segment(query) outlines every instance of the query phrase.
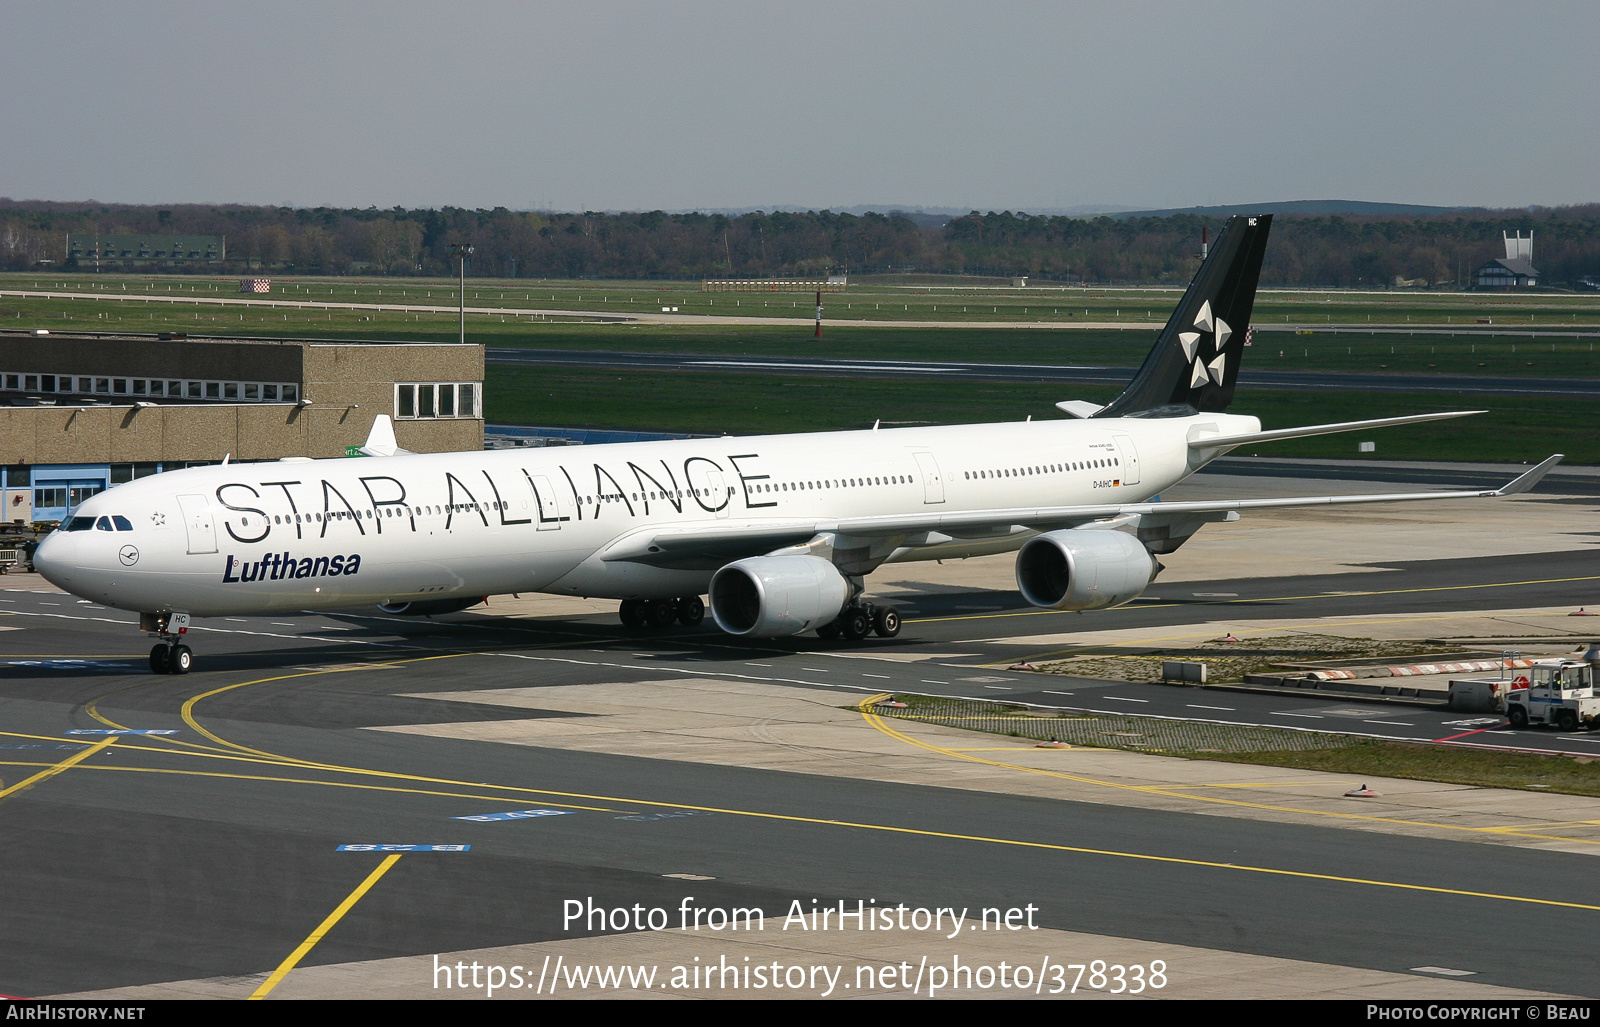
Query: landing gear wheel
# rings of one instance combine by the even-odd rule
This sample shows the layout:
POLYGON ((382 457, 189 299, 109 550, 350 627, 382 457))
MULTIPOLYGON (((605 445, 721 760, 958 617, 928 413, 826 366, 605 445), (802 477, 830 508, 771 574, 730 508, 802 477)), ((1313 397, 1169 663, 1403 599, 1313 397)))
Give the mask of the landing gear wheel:
POLYGON ((865 638, 872 630, 872 623, 871 618, 866 610, 859 607, 848 609, 841 617, 840 624, 843 636, 849 641, 859 641, 865 638))
POLYGON ((1508 712, 1510 724, 1513 729, 1524 729, 1528 726, 1529 722, 1528 714, 1525 708, 1521 706, 1512 706, 1508 712))
POLYGON ((149 656, 149 661, 152 672, 158 674, 164 674, 169 672, 170 656, 170 647, 164 642, 153 647, 149 656))
POLYGON ((659 630, 671 627, 677 621, 677 603, 671 600, 657 600, 646 603, 645 616, 648 626, 659 630))
POLYGON ((1563 709, 1557 712, 1556 725, 1561 731, 1577 731, 1579 726, 1576 710, 1569 709, 1563 709))
POLYGON ((619 617, 623 626, 628 629, 635 630, 643 627, 645 623, 644 604, 638 600, 623 600, 619 608, 619 617))
POLYGON ((901 618, 897 610, 893 607, 886 606, 876 608, 873 615, 873 628, 877 635, 884 638, 896 637, 901 629, 901 618))
POLYGON ((833 640, 838 638, 840 634, 840 627, 838 619, 826 623, 816 629, 818 637, 827 640, 833 640))
POLYGON ((701 623, 705 614, 705 606, 703 600, 698 596, 688 596, 679 600, 677 604, 676 616, 679 623, 686 627, 694 627, 701 623))
POLYGON ((187 645, 179 644, 172 647, 169 662, 170 673, 177 674, 186 674, 191 670, 194 660, 192 651, 187 645))

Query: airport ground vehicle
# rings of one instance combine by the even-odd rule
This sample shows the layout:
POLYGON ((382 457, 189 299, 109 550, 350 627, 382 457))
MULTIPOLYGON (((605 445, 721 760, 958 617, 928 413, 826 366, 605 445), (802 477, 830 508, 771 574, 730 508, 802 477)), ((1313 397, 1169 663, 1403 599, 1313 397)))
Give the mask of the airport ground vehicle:
POLYGON ((1563 730, 1600 729, 1600 700, 1595 691, 1595 666, 1585 661, 1564 660, 1557 663, 1540 664, 1528 669, 1526 678, 1518 676, 1506 700, 1506 710, 1511 727, 1521 729, 1533 724, 1553 726, 1563 730))

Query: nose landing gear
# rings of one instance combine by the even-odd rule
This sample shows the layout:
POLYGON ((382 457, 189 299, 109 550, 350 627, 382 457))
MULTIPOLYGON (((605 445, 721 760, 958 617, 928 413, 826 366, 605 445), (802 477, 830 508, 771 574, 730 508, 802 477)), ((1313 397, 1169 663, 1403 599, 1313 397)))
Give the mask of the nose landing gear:
POLYGON ((193 654, 191 648, 184 644, 161 642, 152 648, 149 661, 153 673, 187 674, 193 666, 193 654))
POLYGON ((158 636, 160 640, 151 650, 149 658, 152 673, 187 674, 192 668, 195 659, 192 650, 178 639, 188 630, 190 618, 187 613, 155 614, 144 613, 140 618, 141 629, 158 636))

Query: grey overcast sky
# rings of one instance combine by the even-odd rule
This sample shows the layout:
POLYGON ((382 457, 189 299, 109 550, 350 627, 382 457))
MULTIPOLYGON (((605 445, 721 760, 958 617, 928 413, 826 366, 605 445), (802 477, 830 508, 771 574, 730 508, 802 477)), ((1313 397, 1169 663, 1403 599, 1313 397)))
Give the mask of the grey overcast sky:
POLYGON ((1498 207, 1600 201, 1600 2, 1356 1, 1326 2, 965 2, 711 2, 646 0, 386 2, 4 0, 5 101, 0 108, 0 195, 30 199, 361 206, 440 206, 621 210, 876 204, 1026 210, 1094 204, 1157 207, 1323 198, 1498 207))

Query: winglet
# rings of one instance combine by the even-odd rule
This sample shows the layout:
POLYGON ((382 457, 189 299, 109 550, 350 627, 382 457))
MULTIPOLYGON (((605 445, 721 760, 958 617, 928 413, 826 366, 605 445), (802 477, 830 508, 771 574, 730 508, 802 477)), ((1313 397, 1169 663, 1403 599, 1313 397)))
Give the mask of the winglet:
POLYGON ((373 457, 392 456, 409 452, 399 449, 391 419, 388 415, 379 414, 375 418, 367 440, 359 450, 362 454, 373 457))
POLYGON ((1496 491, 1493 495, 1502 496, 1520 494, 1530 491, 1540 480, 1564 458, 1564 454, 1556 454, 1549 457, 1536 466, 1525 472, 1502 488, 1496 491))

